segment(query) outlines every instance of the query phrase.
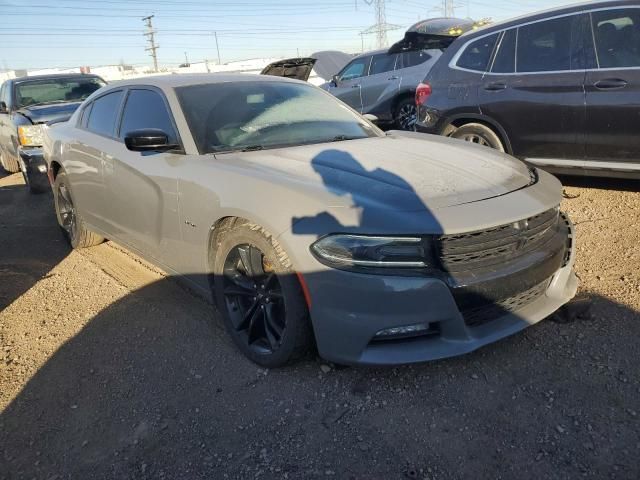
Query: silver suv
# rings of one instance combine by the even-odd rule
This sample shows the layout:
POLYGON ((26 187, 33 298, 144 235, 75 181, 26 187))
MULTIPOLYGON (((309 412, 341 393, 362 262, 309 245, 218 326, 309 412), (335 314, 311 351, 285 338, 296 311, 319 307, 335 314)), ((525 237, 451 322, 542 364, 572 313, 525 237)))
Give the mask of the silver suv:
POLYGON ((390 54, 387 50, 373 51, 354 57, 331 81, 320 86, 362 114, 374 114, 378 119, 380 124, 392 124, 396 128, 404 130, 413 130, 416 119, 415 92, 417 86, 442 54, 440 49, 416 50, 390 54))

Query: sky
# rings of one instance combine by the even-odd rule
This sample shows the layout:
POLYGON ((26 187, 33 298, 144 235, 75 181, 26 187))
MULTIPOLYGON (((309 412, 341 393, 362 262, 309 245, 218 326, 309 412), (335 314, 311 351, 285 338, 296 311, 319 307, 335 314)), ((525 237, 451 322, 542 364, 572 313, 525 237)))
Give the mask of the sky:
MULTIPOLYGON (((376 22, 374 0, 39 0, 0 0, 0 18, 4 21, 0 33, 0 70, 110 65, 114 64, 151 65, 152 61, 145 49, 147 45, 142 17, 153 14, 153 25, 158 46, 158 61, 161 66, 175 66, 185 61, 185 51, 190 63, 208 59, 217 62, 216 33, 222 63, 251 58, 304 56, 320 50, 340 50, 352 53, 377 48, 375 34, 360 34, 376 22)), ((490 18, 495 21, 574 2, 570 0, 457 0, 455 17, 490 18)), ((402 37, 407 27, 420 20, 442 16, 442 0, 385 0, 386 22, 399 28, 387 32, 389 45, 402 37)))

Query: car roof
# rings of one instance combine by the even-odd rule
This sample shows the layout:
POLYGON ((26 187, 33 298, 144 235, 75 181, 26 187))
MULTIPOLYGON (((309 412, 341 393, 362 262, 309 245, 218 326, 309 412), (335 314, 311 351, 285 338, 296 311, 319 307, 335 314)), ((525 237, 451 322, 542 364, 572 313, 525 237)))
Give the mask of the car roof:
POLYGON ((178 87, 197 85, 235 82, 290 82, 307 84, 306 82, 280 77, 267 76, 254 74, 235 74, 213 73, 197 73, 195 74, 171 74, 154 76, 142 77, 134 79, 117 81, 109 84, 108 88, 139 85, 154 86, 163 89, 170 89, 178 87))
MULTIPOLYGON (((500 31, 521 24, 525 21, 532 21, 545 19, 551 17, 578 12, 585 10, 595 10, 605 8, 622 7, 626 6, 631 7, 639 5, 636 1, 622 0, 602 0, 598 1, 593 1, 576 3, 535 12, 508 19, 479 29, 467 32, 459 37, 465 40, 497 31, 500 31)), ((456 43, 456 45, 461 45, 464 43, 456 43)))
POLYGON ((76 78, 80 77, 89 78, 102 78, 95 74, 73 73, 64 73, 62 74, 55 74, 39 75, 18 77, 10 80, 13 82, 17 82, 37 80, 44 80, 66 78, 76 78))

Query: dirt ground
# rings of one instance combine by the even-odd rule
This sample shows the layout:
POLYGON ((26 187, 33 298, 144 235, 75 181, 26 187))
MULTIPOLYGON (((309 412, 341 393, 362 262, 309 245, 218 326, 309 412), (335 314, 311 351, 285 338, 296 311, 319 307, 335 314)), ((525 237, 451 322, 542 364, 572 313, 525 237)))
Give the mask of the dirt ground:
POLYGON ((80 252, 70 252, 55 224, 50 195, 30 196, 16 174, 0 179, 0 479, 82 479, 105 478, 156 479, 404 479, 538 479, 597 478, 636 479, 640 477, 640 248, 640 182, 564 178, 567 195, 563 207, 576 223, 580 295, 593 300, 587 317, 565 322, 548 319, 508 339, 457 359, 390 369, 336 368, 313 358, 289 368, 269 371, 256 367, 235 350, 208 304, 111 242, 80 252))

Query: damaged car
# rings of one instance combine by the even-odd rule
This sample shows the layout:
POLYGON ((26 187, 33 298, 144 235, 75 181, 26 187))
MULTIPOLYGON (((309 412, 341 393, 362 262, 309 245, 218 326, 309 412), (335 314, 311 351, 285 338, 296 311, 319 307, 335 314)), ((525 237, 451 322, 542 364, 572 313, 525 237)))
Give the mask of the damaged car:
POLYGON ((257 75, 203 74, 157 76, 113 83, 88 98, 69 120, 47 128, 44 148, 59 226, 74 249, 94 246, 108 238, 137 253, 215 301, 228 332, 239 350, 259 365, 277 368, 316 348, 323 358, 341 364, 404 364, 461 355, 515 333, 546 318, 575 295, 578 281, 572 269, 576 253, 571 222, 560 210, 562 187, 556 178, 497 151, 443 137, 399 131, 385 133, 362 116, 321 89, 297 80, 257 75))
POLYGON ((46 167, 42 154, 43 131, 47 123, 64 121, 69 118, 84 99, 107 83, 99 76, 87 74, 56 74, 50 75, 21 77, 5 81, 0 89, 0 164, 6 172, 15 173, 21 171, 25 181, 31 192, 36 193, 44 192, 49 188, 46 176, 46 167))

